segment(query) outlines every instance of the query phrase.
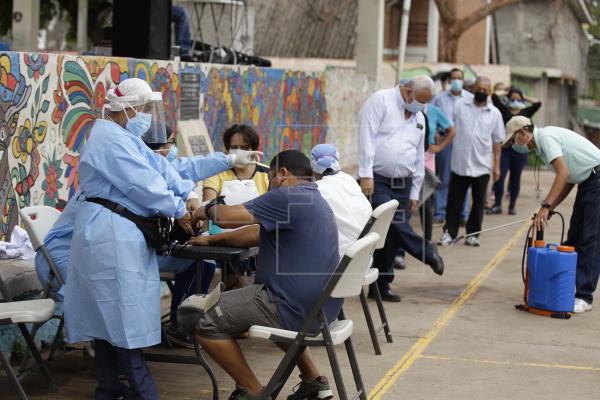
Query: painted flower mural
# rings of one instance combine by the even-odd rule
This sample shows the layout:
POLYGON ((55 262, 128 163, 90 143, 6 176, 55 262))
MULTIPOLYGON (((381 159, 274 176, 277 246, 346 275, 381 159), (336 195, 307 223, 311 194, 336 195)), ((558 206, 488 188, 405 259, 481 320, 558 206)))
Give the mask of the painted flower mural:
POLYGON ((24 61, 27 68, 27 73, 29 78, 33 78, 36 82, 45 72, 45 67, 48 61, 48 54, 40 53, 32 53, 30 54, 24 54, 24 61))
POLYGON ((56 158, 56 152, 55 150, 51 158, 51 159, 44 163, 45 180, 42 183, 42 189, 44 192, 44 204, 54 207, 58 201, 59 195, 59 190, 63 185, 60 181, 61 176, 62 178, 61 160, 56 158))

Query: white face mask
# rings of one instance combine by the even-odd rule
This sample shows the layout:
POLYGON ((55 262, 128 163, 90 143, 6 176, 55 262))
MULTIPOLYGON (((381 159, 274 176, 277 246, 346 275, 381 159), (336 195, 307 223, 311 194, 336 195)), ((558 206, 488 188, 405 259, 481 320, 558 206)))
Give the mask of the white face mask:
POLYGON ((244 152, 246 151, 242 149, 230 149, 228 152, 228 154, 238 155, 243 153, 244 152))

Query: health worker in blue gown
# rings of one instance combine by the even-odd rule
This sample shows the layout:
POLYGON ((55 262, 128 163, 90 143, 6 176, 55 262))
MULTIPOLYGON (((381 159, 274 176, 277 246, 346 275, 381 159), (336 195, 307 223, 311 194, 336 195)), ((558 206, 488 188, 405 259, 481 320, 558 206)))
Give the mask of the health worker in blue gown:
POLYGON ((89 138, 81 153, 79 169, 80 195, 83 199, 79 206, 75 217, 71 247, 71 265, 65 289, 65 330, 67 343, 94 340, 97 382, 96 399, 133 398, 158 399, 158 391, 140 349, 158 344, 161 338, 160 315, 160 283, 156 252, 147 243, 137 223, 90 199, 100 199, 121 206, 139 217, 162 216, 172 218, 189 234, 193 232, 184 201, 192 187, 181 198, 169 189, 166 179, 151 164, 159 159, 142 140, 141 135, 146 133, 146 142, 166 142, 162 98, 161 93, 153 92, 145 81, 135 78, 125 80, 107 92, 105 118, 94 122, 89 138), (119 382, 120 373, 126 374, 129 385, 119 382))

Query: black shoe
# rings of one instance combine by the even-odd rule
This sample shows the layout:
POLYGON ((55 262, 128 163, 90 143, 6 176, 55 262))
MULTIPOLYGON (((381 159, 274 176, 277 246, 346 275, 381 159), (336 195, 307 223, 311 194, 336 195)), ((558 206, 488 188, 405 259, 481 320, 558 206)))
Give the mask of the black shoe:
POLYGON ((194 60, 192 56, 190 55, 181 55, 180 57, 180 61, 185 62, 193 62, 194 60))
POLYGON ((444 263, 443 259, 439 254, 437 251, 437 247, 436 249, 434 245, 434 257, 430 264, 429 265, 434 272, 439 275, 443 275, 444 269, 444 263))
POLYGON ((467 222, 467 220, 465 219, 461 219, 459 223, 460 228, 461 227, 465 227, 467 222))
MULTIPOLYGON (((388 289, 384 290, 380 289, 380 293, 382 301, 391 302, 400 302, 401 300, 401 296, 397 294, 391 292, 391 289, 388 289)), ((369 298, 374 299, 376 298, 375 294, 372 290, 370 290, 368 296, 369 298)))
POLYGON ((229 400, 255 400, 259 398, 258 396, 255 396, 248 393, 244 390, 239 388, 236 388, 231 394, 229 398, 229 400))
POLYGON ((194 342, 191 336, 180 331, 178 328, 171 325, 167 329, 164 333, 167 339, 172 343, 185 348, 194 349, 194 342))
POLYGON ((406 261, 404 256, 396 256, 393 263, 393 268, 398 270, 402 270, 406 269, 407 266, 406 261))
POLYGON ((508 212, 510 216, 511 215, 517 215, 517 212, 515 208, 510 208, 508 212))
POLYGON ((502 207, 498 205, 496 205, 494 206, 488 210, 486 210, 486 214, 491 215, 497 215, 502 214, 502 207))

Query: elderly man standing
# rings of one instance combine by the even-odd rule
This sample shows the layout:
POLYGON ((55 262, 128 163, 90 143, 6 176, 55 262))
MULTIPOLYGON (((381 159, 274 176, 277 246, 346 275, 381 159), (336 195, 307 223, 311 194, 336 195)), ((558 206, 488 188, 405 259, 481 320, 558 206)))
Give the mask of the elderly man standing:
MULTIPOLYGON (((455 104, 460 101, 473 99, 473 95, 469 92, 463 89, 464 74, 462 70, 454 67, 450 72, 450 88, 437 94, 432 100, 432 104, 441 109, 448 119, 453 123, 455 104)), ((449 185, 451 173, 451 165, 452 143, 436 154, 436 171, 441 183, 436 189, 435 202, 435 220, 442 223, 445 219, 449 185)), ((462 215, 462 220, 466 220, 469 211, 469 203, 467 199, 465 203, 462 215)))
POLYGON ((376 207, 393 199, 398 200, 400 204, 387 236, 385 247, 375 253, 374 264, 381 272, 377 283, 383 299, 387 301, 400 301, 400 296, 391 292, 389 284, 393 281, 393 270, 392 263, 400 246, 410 254, 431 266, 435 273, 442 275, 444 268, 443 259, 438 255, 434 245, 426 241, 415 233, 409 223, 410 214, 415 211, 424 175, 424 156, 425 120, 422 111, 425 104, 431 100, 435 84, 429 77, 422 75, 413 78, 405 85, 378 91, 368 98, 359 115, 359 151, 358 156, 360 183, 363 193, 371 198, 372 206, 376 207))
MULTIPOLYGON (((488 77, 480 77, 476 80, 473 99, 460 102, 455 105, 454 121, 456 129, 456 135, 453 144, 451 166, 451 174, 446 213, 446 223, 443 234, 438 244, 446 246, 452 244, 458 234, 460 214, 467 191, 471 187, 473 203, 466 226, 467 235, 481 230, 484 212, 486 190, 492 171, 494 182, 498 180, 500 175, 500 164, 501 144, 504 138, 505 134, 501 113, 487 100, 491 89, 491 83, 488 77)), ((466 238, 465 245, 479 246, 478 236, 474 235, 466 238)))

